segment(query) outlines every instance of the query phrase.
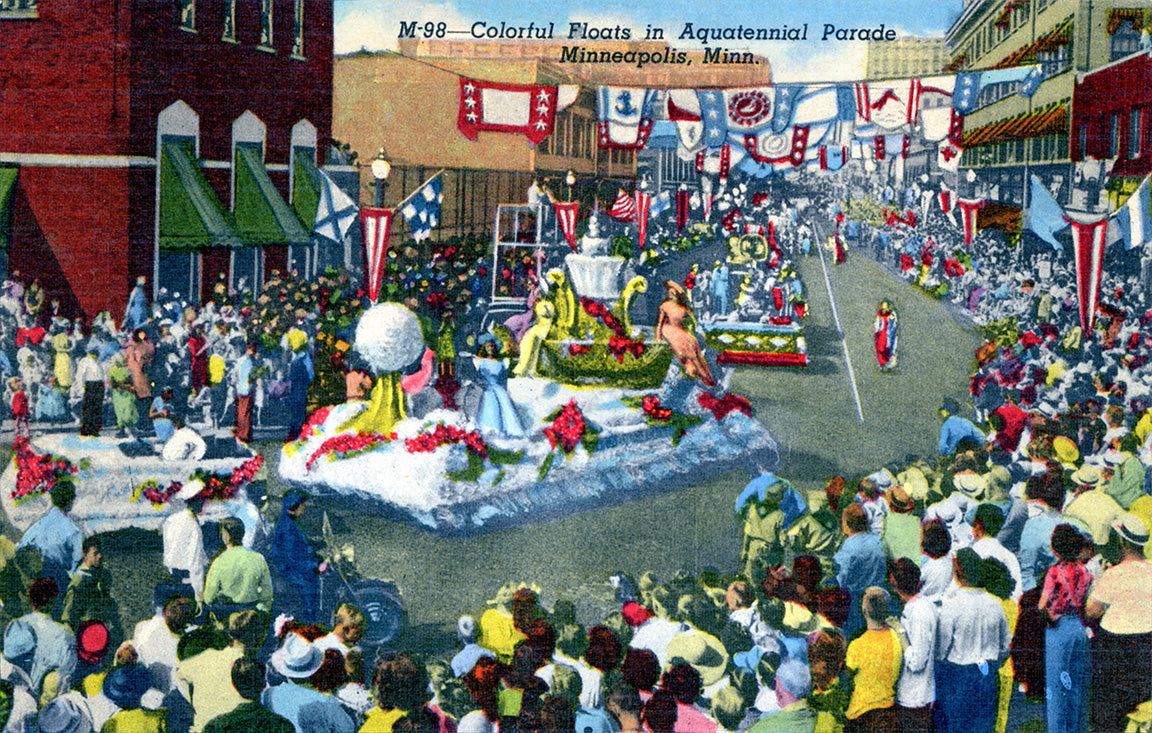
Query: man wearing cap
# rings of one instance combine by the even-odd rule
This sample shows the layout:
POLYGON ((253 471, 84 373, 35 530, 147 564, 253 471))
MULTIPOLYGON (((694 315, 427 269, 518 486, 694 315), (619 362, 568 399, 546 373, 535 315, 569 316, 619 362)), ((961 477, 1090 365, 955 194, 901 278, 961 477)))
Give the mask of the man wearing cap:
POLYGON ((203 600, 206 605, 219 604, 251 607, 268 613, 272 610, 273 594, 269 568, 263 556, 242 546, 244 527, 241 521, 233 517, 226 517, 219 521, 220 536, 226 549, 211 563, 204 586, 203 600))
POLYGON ((882 537, 882 544, 886 558, 889 562, 902 556, 918 563, 921 554, 920 546, 921 536, 920 519, 913 514, 914 504, 912 499, 902 487, 896 485, 887 492, 887 505, 890 511, 885 521, 882 537))
POLYGON ((938 412, 944 421, 941 430, 938 445, 938 451, 941 456, 951 456, 959 449, 967 450, 973 448, 980 448, 984 446, 986 439, 984 435, 974 423, 958 414, 960 409, 957 401, 951 398, 944 398, 938 412))
POLYGON ((1103 477, 1100 469, 1095 466, 1086 464, 1073 473, 1071 478, 1074 485, 1074 498, 1062 509, 1064 518, 1087 528, 1098 552, 1108 545, 1112 524, 1124 511, 1103 488, 1103 477))
POLYGON ((1149 530, 1137 516, 1124 512, 1111 525, 1119 538, 1120 562, 1103 572, 1092 585, 1085 608, 1085 617, 1100 620, 1099 632, 1093 642, 1092 699, 1092 729, 1098 733, 1118 733, 1125 730, 1127 714, 1152 696, 1152 667, 1147 660, 1152 641, 1152 563, 1144 559, 1143 552, 1149 541, 1149 530))
POLYGON ((205 503, 204 492, 206 486, 202 481, 192 480, 185 484, 175 496, 184 501, 186 508, 171 514, 163 523, 161 532, 163 543, 162 562, 174 579, 189 584, 196 599, 201 597, 208 560, 204 547, 203 534, 198 517, 205 503))
POLYGON ((318 571, 319 563, 298 523, 307 507, 308 496, 299 490, 289 490, 281 501, 282 513, 274 528, 269 554, 272 563, 283 578, 300 597, 302 621, 313 622, 318 619, 319 590, 318 571))
POLYGON ((270 661, 274 669, 286 678, 286 682, 264 690, 260 701, 268 710, 289 720, 293 725, 297 733, 353 733, 357 726, 335 697, 319 692, 307 682, 320 667, 324 658, 323 652, 296 633, 289 633, 280 647, 272 654, 270 661))

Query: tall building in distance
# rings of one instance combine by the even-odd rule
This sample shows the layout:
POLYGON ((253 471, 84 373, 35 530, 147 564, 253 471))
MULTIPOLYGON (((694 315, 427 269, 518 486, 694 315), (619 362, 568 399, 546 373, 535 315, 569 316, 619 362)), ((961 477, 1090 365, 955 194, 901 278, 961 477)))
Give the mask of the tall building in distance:
POLYGON ((944 38, 902 37, 891 41, 870 41, 866 43, 864 80, 877 80, 937 75, 950 61, 944 38))

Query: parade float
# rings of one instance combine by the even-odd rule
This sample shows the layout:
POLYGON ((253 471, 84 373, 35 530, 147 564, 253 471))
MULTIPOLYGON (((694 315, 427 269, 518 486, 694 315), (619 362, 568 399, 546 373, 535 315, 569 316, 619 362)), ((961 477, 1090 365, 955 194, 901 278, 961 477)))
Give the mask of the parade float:
POLYGON ((196 481, 204 483, 209 498, 203 516, 210 521, 229 515, 227 503, 246 501, 246 484, 265 475, 264 458, 231 438, 182 441, 183 434, 164 444, 129 438, 86 437, 65 433, 53 433, 15 440, 12 459, 0 478, 0 500, 11 523, 22 532, 41 518, 50 506, 50 489, 60 483, 72 483, 77 498, 69 515, 87 535, 126 528, 159 529, 167 515, 184 508, 184 502, 175 497, 183 485, 196 481))
POLYGON ((594 224, 577 251, 564 258, 564 266, 544 271, 530 326, 517 342, 501 327, 491 327, 476 351, 477 373, 484 373, 492 362, 503 362, 498 428, 485 416, 488 386, 478 408, 462 398, 460 408, 441 407, 418 415, 409 413, 407 394, 400 388, 401 370, 418 358, 424 347, 418 318, 402 305, 387 302, 368 309, 357 324, 353 348, 373 369, 375 381, 370 398, 315 410, 298 439, 283 446, 278 468, 281 480, 316 495, 334 497, 369 511, 413 523, 439 534, 463 534, 549 518, 691 484, 700 477, 751 463, 768 471, 780 465, 777 444, 743 397, 726 392, 727 371, 710 387, 683 374, 668 344, 655 338, 654 328, 632 324, 631 304, 648 287, 644 277, 626 277, 626 259, 608 254, 594 224))

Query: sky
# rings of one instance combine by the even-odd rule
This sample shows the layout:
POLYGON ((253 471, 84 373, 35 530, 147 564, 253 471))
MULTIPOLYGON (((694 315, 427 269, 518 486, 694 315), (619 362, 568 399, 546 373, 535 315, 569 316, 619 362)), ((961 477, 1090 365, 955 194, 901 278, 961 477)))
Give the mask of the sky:
POLYGON ((361 50, 395 50, 402 22, 417 21, 417 36, 422 38, 425 28, 436 34, 439 22, 445 31, 458 31, 444 37, 471 40, 473 24, 482 23, 487 27, 555 24, 556 40, 566 40, 570 22, 582 22, 593 28, 630 28, 632 39, 642 39, 649 26, 663 30, 665 40, 675 49, 700 50, 699 41, 679 38, 688 22, 695 29, 733 27, 801 28, 808 23, 807 40, 787 42, 715 41, 710 44, 752 51, 769 59, 776 82, 859 79, 863 67, 864 43, 821 39, 827 23, 840 32, 855 29, 893 28, 898 36, 942 36, 962 10, 962 0, 857 0, 851 3, 840 0, 724 0, 664 0, 627 5, 613 0, 557 0, 547 3, 501 0, 334 0, 335 48, 337 55, 361 50))

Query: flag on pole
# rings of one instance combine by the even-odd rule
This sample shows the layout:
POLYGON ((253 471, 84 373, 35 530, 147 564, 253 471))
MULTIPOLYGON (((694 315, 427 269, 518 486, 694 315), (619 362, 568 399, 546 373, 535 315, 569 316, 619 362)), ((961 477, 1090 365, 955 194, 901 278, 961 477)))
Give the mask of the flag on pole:
POLYGON ((972 201, 960 199, 955 203, 961 210, 963 224, 964 238, 964 243, 966 247, 971 245, 975 235, 976 227, 977 211, 986 204, 983 200, 972 201))
POLYGON ((371 303, 377 303, 386 265, 386 254, 391 224, 394 212, 392 209, 381 209, 365 207, 359 213, 364 236, 365 260, 367 276, 367 292, 371 303))
POLYGON ((578 202, 570 202, 562 203, 554 201, 552 203, 557 217, 557 221, 564 236, 570 247, 575 251, 577 250, 575 235, 575 225, 577 217, 578 206, 578 202))
POLYGON ((641 190, 637 190, 634 195, 635 199, 635 204, 636 220, 638 228, 638 247, 643 250, 648 224, 648 218, 651 202, 651 195, 641 190))
POLYGON ((618 195, 612 206, 608 212, 609 216, 620 221, 630 221, 636 216, 636 200, 632 197, 628 196, 622 189, 618 189, 618 195))
POLYGON ((671 207, 671 195, 666 189, 652 199, 650 210, 650 217, 657 218, 671 207))
POLYGON ((1032 175, 1030 181, 1030 206, 1028 210, 1028 228, 1044 241, 1048 243, 1058 252, 1062 252, 1062 244, 1053 236, 1058 232, 1066 228, 1068 224, 1062 209, 1037 177, 1032 175))
POLYGON ((1126 250, 1142 247, 1152 239, 1152 218, 1150 212, 1149 179, 1147 176, 1113 216, 1119 226, 1121 235, 1126 244, 1126 250))
POLYGON ((942 186, 941 190, 937 195, 938 200, 942 211, 946 215, 951 213, 955 203, 955 198, 951 190, 942 186))
POLYGON ((1093 216, 1089 218, 1074 215, 1070 212, 1065 212, 1065 219, 1072 227, 1081 328, 1084 334, 1089 334, 1094 324, 1100 285, 1105 237, 1107 226, 1107 217, 1097 218, 1093 216), (1070 218, 1071 214, 1077 218, 1070 218))
POLYGON ((397 208, 407 221, 413 239, 417 242, 427 239, 430 235, 432 228, 438 226, 442 199, 442 181, 441 174, 437 173, 400 204, 397 208))
POLYGON ((348 231, 357 216, 357 207, 354 201, 340 189, 325 171, 318 169, 320 177, 320 199, 318 203, 314 229, 314 234, 336 242, 343 242, 348 231))

